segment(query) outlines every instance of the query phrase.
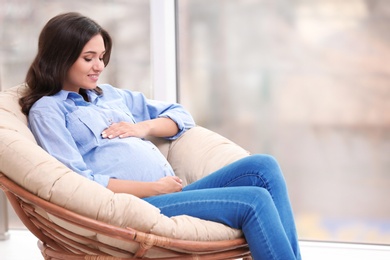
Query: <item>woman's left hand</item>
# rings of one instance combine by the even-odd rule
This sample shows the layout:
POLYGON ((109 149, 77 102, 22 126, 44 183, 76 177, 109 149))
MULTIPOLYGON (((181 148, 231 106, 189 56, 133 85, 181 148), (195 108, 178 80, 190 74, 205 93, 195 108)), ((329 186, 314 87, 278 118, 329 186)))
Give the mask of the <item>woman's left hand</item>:
POLYGON ((133 123, 125 122, 121 121, 123 122, 115 123, 114 123, 102 132, 102 137, 105 138, 112 139, 117 137, 121 138, 130 137, 134 137, 143 138, 147 136, 149 132, 149 128, 147 123, 142 122, 134 124, 133 123))
POLYGON ((102 138, 112 139, 117 137, 122 138, 129 137, 133 137, 144 138, 148 136, 161 137, 168 137, 173 136, 177 134, 179 130, 177 125, 174 121, 169 118, 157 118, 155 119, 142 121, 137 123, 127 122, 124 121, 112 124, 106 129, 102 133, 102 138))

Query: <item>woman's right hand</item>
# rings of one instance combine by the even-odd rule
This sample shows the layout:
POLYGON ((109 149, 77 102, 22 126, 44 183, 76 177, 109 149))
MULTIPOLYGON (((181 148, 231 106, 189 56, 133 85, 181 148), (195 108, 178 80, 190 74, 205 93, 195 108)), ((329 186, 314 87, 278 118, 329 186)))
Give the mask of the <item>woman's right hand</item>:
POLYGON ((165 194, 174 193, 172 192, 177 192, 181 191, 183 187, 182 185, 182 181, 179 177, 175 176, 167 176, 160 179, 156 182, 157 186, 157 191, 160 195, 165 194))
POLYGON ((179 177, 175 176, 168 176, 162 178, 157 181, 151 182, 133 181, 129 180, 111 179, 109 181, 107 188, 116 193, 128 193, 136 196, 142 198, 170 193, 182 191, 182 181, 179 177))

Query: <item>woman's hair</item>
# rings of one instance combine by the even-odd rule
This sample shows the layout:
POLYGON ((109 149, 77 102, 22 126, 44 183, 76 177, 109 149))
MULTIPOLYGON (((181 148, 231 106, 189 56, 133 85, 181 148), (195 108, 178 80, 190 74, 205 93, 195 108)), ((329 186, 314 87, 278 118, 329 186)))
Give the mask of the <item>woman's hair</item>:
POLYGON ((22 112, 27 115, 35 102, 42 97, 53 95, 59 92, 70 68, 78 58, 87 42, 96 35, 100 34, 103 39, 105 47, 105 54, 103 58, 106 67, 109 62, 112 45, 112 41, 110 35, 100 26, 93 20, 78 13, 70 12, 53 17, 44 27, 40 33, 38 45, 38 52, 28 71, 26 78, 26 83, 28 87, 28 91, 19 101, 22 108, 22 112))

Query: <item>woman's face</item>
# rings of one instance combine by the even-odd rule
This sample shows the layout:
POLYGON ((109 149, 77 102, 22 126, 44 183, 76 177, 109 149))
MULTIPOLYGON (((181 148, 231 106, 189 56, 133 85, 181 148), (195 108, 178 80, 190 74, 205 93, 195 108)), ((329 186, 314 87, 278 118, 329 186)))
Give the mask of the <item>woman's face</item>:
POLYGON ((70 68, 64 81, 62 89, 69 91, 78 92, 80 88, 87 89, 92 89, 96 88, 98 79, 100 74, 104 69, 103 57, 105 53, 105 49, 104 42, 102 36, 99 34, 91 38, 91 40, 87 42, 78 58, 75 62, 70 68))

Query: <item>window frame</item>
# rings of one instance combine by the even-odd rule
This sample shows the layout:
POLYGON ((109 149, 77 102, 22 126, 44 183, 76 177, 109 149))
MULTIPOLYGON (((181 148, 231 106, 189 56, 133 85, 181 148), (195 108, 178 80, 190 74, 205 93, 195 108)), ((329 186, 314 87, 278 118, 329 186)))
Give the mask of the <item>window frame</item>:
MULTIPOLYGON (((162 100, 179 102, 180 83, 179 78, 180 74, 179 65, 179 56, 178 17, 179 4, 177 0, 151 0, 151 6, 152 10, 151 14, 152 50, 152 80, 155 94, 154 98, 162 100), (158 42, 163 42, 166 44, 162 50, 158 45, 158 42), (166 53, 159 53, 163 50, 166 53), (166 64, 166 68, 162 67, 166 64), (165 73, 165 75, 160 74, 165 73)), ((390 255, 390 245, 376 244, 351 243, 347 242, 306 240, 300 239, 302 246, 311 250, 309 255, 317 257, 323 255, 327 260, 330 255, 336 256, 341 253, 346 253, 358 258, 355 260, 362 260, 367 256, 366 253, 371 254, 373 253, 381 259, 390 255), (322 255, 330 249, 333 250, 329 254, 322 255), (360 253, 362 258, 358 257, 360 253), (363 249, 364 254, 361 253, 363 249)))
POLYGON ((177 0, 150 0, 151 16, 151 77, 153 98, 159 100, 170 102, 178 102, 178 91, 179 87, 178 72, 178 50, 177 45, 178 41, 177 36, 177 0))

